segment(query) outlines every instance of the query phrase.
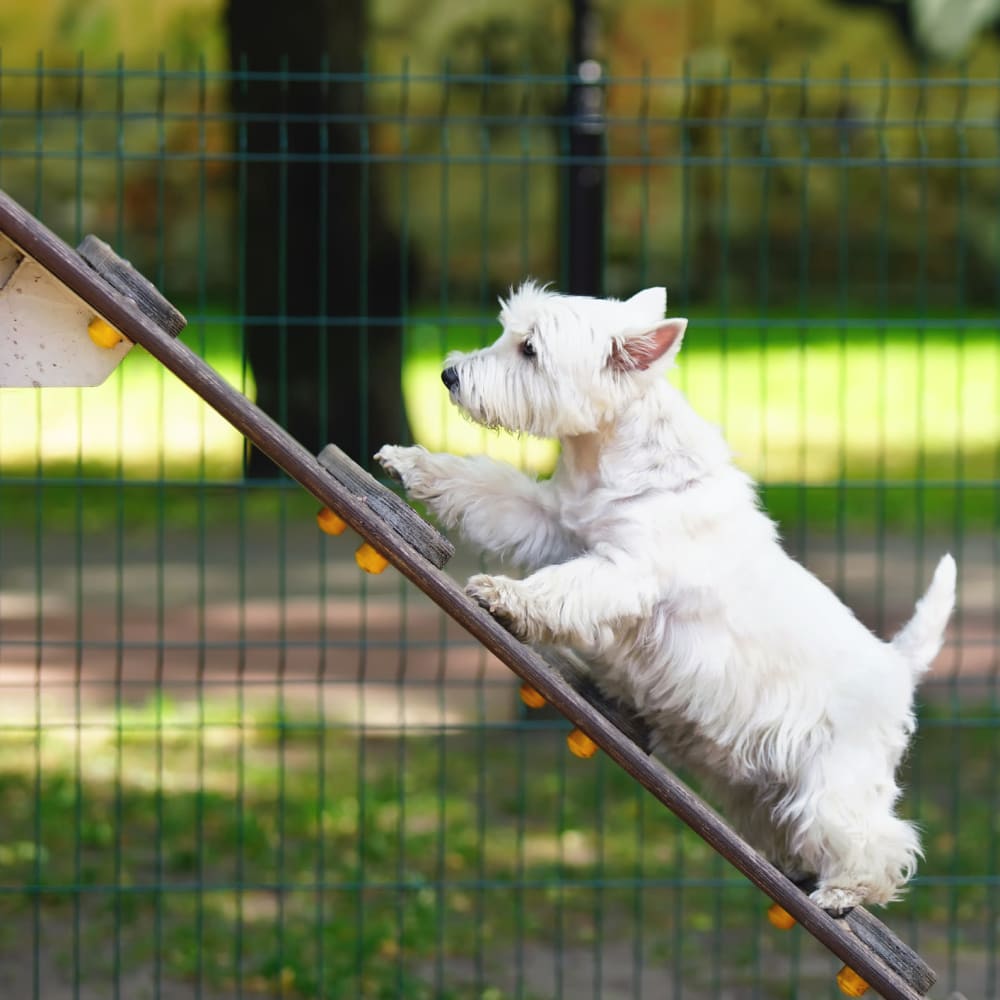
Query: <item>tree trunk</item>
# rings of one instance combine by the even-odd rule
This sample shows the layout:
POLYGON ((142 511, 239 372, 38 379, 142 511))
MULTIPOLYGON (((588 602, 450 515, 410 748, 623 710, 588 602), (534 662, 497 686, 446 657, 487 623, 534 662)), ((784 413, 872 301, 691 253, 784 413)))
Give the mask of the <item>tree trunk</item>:
MULTIPOLYGON (((236 74, 230 96, 236 115, 237 184, 239 232, 245 263, 240 276, 248 360, 257 383, 257 403, 314 452, 331 440, 364 464, 383 442, 408 442, 409 435, 400 386, 401 352, 400 310, 408 280, 408 259, 381 211, 372 165, 363 161, 370 147, 361 79, 327 79, 320 72, 359 74, 361 69, 365 30, 362 0, 302 0, 292 9, 259 0, 229 0, 227 11, 231 65, 236 74)), ((276 467, 255 450, 246 459, 250 477, 276 475, 276 467)))

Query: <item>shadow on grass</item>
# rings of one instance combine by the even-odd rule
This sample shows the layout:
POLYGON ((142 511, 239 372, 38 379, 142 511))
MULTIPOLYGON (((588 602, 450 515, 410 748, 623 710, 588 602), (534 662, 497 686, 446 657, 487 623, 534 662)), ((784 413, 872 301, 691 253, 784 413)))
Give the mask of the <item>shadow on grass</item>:
MULTIPOLYGON (((214 990, 241 990, 288 996, 481 997, 496 971, 490 964, 528 944, 562 954, 642 937, 651 957, 668 950, 705 968, 707 946, 716 949, 710 961, 741 977, 757 962, 763 898, 602 756, 584 763, 565 753, 562 723, 536 723, 445 734, 428 731, 373 739, 273 712, 244 718, 202 706, 158 703, 55 731, 0 730, 0 909, 5 927, 29 934, 33 919, 62 929, 60 963, 70 977, 106 986, 124 974, 199 982, 214 990), (455 963, 478 968, 478 982, 466 988, 450 971, 455 963), (732 951, 733 934, 745 944, 732 951)), ((909 766, 914 788, 904 809, 925 827, 925 882, 891 910, 890 922, 903 930, 919 920, 924 941, 936 928, 984 925, 986 918, 999 742, 994 717, 963 712, 964 725, 940 711, 924 719, 909 766)))

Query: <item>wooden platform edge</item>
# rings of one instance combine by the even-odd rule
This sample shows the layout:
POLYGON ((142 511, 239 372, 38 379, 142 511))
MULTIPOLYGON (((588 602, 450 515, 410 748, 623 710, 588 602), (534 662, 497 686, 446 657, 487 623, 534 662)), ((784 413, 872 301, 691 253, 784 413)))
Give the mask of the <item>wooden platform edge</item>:
POLYGON ((14 232, 4 230, 25 253, 37 260, 134 343, 140 345, 207 402, 252 443, 323 504, 334 508, 401 572, 474 637, 601 747, 612 759, 767 895, 780 904, 799 924, 852 969, 886 1000, 917 1000, 923 995, 877 954, 849 924, 822 911, 784 875, 738 836, 718 814, 593 706, 533 650, 519 642, 462 591, 450 577, 408 545, 400 545, 396 534, 371 507, 358 501, 309 451, 181 342, 174 339, 127 298, 116 291, 76 253, 0 191, 0 226, 13 221, 14 232))

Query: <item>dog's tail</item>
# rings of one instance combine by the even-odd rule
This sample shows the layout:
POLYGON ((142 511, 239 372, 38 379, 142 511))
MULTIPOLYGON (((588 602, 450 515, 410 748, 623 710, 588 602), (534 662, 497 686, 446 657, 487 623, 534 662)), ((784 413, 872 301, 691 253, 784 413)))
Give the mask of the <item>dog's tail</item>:
POLYGON ((956 579, 956 565, 954 559, 949 553, 940 560, 927 591, 917 603, 914 615, 892 640, 892 644, 909 662, 914 674, 917 678, 926 671, 942 647, 945 629, 955 603, 956 579))

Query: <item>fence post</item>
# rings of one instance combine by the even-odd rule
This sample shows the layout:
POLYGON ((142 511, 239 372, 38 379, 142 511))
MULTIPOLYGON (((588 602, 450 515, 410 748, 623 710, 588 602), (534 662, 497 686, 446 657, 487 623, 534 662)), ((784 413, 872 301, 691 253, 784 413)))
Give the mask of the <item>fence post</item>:
POLYGON ((569 294, 603 295, 605 156, 605 103, 603 67, 597 57, 598 14, 592 9, 591 0, 572 0, 572 77, 568 97, 568 162, 565 173, 566 192, 564 202, 567 218, 563 231, 566 238, 564 264, 569 294))

